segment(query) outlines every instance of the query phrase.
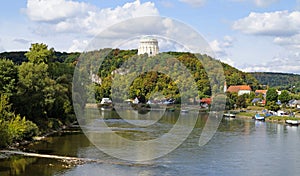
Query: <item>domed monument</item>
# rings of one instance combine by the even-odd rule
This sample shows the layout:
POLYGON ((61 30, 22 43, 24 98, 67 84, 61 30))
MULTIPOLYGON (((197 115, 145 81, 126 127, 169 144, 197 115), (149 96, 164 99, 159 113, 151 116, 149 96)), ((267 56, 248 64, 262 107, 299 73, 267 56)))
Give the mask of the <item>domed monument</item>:
POLYGON ((141 38, 138 50, 138 55, 147 53, 149 57, 150 56, 154 56, 158 54, 159 52, 158 41, 156 39, 148 37, 144 37, 142 38, 141 38))

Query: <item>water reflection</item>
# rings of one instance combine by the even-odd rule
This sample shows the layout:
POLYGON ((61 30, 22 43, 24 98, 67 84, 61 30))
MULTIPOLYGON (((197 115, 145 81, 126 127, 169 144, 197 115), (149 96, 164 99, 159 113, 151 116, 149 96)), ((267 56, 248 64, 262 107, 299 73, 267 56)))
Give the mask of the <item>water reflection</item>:
MULTIPOLYGON (((7 159, 0 159, 0 175, 58 175, 56 176, 65 175, 69 176, 94 175, 101 176, 112 175, 125 176, 129 175, 133 176, 174 175, 269 175, 300 175, 300 153, 299 149, 300 143, 300 128, 281 124, 262 122, 251 120, 237 119, 229 120, 223 119, 213 139, 206 146, 198 147, 198 141, 203 127, 208 117, 207 114, 200 114, 194 129, 187 139, 176 150, 161 158, 147 162, 144 166, 132 164, 131 165, 109 164, 102 164, 90 163, 68 168, 64 162, 55 160, 23 157, 11 157, 7 159)), ((62 133, 61 135, 51 137, 44 141, 28 147, 28 150, 43 153, 91 158, 95 158, 111 162, 117 161, 127 163, 127 162, 112 157, 100 151, 81 133, 62 133)), ((147 139, 162 135, 170 129, 178 120, 178 112, 166 112, 165 116, 150 128, 144 127, 134 127, 116 116, 113 111, 108 111, 103 114, 104 119, 96 119, 100 121, 103 120, 112 128, 120 134, 130 139, 136 137, 140 139, 143 135, 147 139)), ((151 155, 153 151, 146 153, 136 148, 137 155, 151 155)), ((100 127, 95 122, 93 128, 99 129, 100 127)), ((114 140, 109 142, 114 145, 114 140)), ((106 143, 110 139, 106 138, 106 143)))

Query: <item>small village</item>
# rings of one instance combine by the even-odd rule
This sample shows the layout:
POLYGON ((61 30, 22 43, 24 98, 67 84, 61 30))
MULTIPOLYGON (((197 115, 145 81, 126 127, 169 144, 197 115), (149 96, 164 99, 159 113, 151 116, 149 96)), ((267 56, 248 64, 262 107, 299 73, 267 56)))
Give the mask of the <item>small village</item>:
POLYGON ((300 121, 300 100, 294 99, 291 92, 287 90, 278 90, 274 88, 271 88, 263 90, 258 89, 253 91, 249 85, 236 85, 232 86, 229 86, 228 89, 224 85, 224 90, 229 98, 228 103, 233 102, 233 108, 230 108, 238 117, 251 118, 264 121, 265 120, 269 121, 284 122, 290 125, 299 125, 300 121))

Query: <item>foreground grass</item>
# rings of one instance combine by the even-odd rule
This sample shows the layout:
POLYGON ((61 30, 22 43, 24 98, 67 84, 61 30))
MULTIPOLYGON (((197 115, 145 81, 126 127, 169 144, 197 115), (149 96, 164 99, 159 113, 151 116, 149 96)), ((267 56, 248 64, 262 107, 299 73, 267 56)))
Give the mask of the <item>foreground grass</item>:
POLYGON ((251 118, 256 114, 253 112, 240 112, 236 114, 238 117, 245 118, 251 118))

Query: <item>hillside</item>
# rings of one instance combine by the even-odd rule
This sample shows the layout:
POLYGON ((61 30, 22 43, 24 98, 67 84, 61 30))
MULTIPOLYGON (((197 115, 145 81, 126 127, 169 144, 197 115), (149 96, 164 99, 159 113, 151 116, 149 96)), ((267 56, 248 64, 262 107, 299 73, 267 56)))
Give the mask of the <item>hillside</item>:
POLYGON ((289 87, 296 86, 296 84, 299 84, 300 80, 300 75, 287 73, 282 73, 264 72, 251 72, 253 73, 248 73, 250 74, 256 78, 258 80, 260 84, 264 85, 268 85, 270 87, 289 87))
MULTIPOLYGON (((184 79, 178 80, 172 80, 171 77, 177 74, 176 68, 178 65, 171 60, 165 57, 166 55, 171 56, 181 62, 190 72, 193 76, 193 78, 196 83, 199 98, 207 97, 211 96, 212 89, 217 90, 223 90, 223 84, 218 87, 210 88, 210 81, 202 63, 202 62, 209 66, 213 73, 216 68, 212 65, 208 65, 214 63, 215 59, 205 54, 196 56, 195 54, 184 52, 165 52, 155 56, 164 63, 164 62, 168 63, 168 68, 162 65, 158 64, 157 67, 161 67, 157 70, 171 70, 174 72, 169 75, 158 72, 149 72, 141 74, 135 78, 131 84, 128 97, 118 97, 121 99, 133 98, 137 96, 143 96, 147 99, 151 98, 153 90, 161 93, 166 97, 173 98, 178 101, 180 101, 180 92, 177 86, 178 81, 182 83, 182 82, 188 81, 184 79), (203 61, 200 62, 198 58, 203 61)), ((105 57, 97 74, 100 79, 101 84, 95 86, 96 94, 96 98, 98 101, 103 97, 111 97, 111 91, 110 91, 113 78, 114 70, 120 68, 120 66, 131 58, 135 59, 138 62, 149 56, 145 55, 137 55, 137 50, 128 50, 112 49, 105 57)), ((258 82, 254 77, 227 64, 218 61, 223 67, 227 86, 244 84, 251 85, 254 90, 258 88, 258 82)), ((101 52, 105 52, 105 49, 102 50, 89 52, 85 53, 89 58, 84 65, 89 65, 93 68, 92 58, 98 58, 101 56, 101 52)), ((120 70, 116 72, 127 72, 120 70)), ((125 80, 119 84, 127 82, 125 80)), ((218 73, 217 69, 214 73, 218 73)), ((143 65, 144 63, 137 64, 143 65)))
MULTIPOLYGON (((159 73, 151 72, 143 74, 136 78, 132 84, 130 91, 130 99, 140 94, 141 94, 147 98, 149 98, 153 90, 158 90, 163 92, 168 97, 180 98, 180 97, 178 88, 174 81, 169 76, 159 73)), ((113 71, 119 68, 128 58, 135 57, 146 57, 144 56, 137 56, 137 50, 127 50, 113 49, 108 54, 103 61, 97 74, 101 80, 101 84, 96 86, 96 96, 99 101, 103 97, 110 97, 111 91, 112 75, 113 71)), ((174 56, 190 70, 193 75, 197 85, 199 97, 209 97, 211 94, 211 89, 207 74, 201 63, 194 54, 182 52, 166 52, 166 54, 174 56)), ((243 84, 251 85, 254 90, 258 88, 259 82, 251 75, 241 71, 227 64, 218 61, 223 65, 227 86, 243 84)), ((80 53, 70 53, 54 51, 54 55, 51 60, 54 62, 65 62, 70 63, 79 58, 80 53)), ((8 52, 0 53, 0 58, 5 58, 11 60, 16 64, 19 65, 23 62, 27 62, 27 58, 23 55, 27 52, 20 51, 22 52, 8 52)), ((215 59, 205 55, 201 55, 199 57, 208 62, 215 59)), ((98 57, 98 54, 105 49, 101 50, 89 52, 87 54, 98 57)))

